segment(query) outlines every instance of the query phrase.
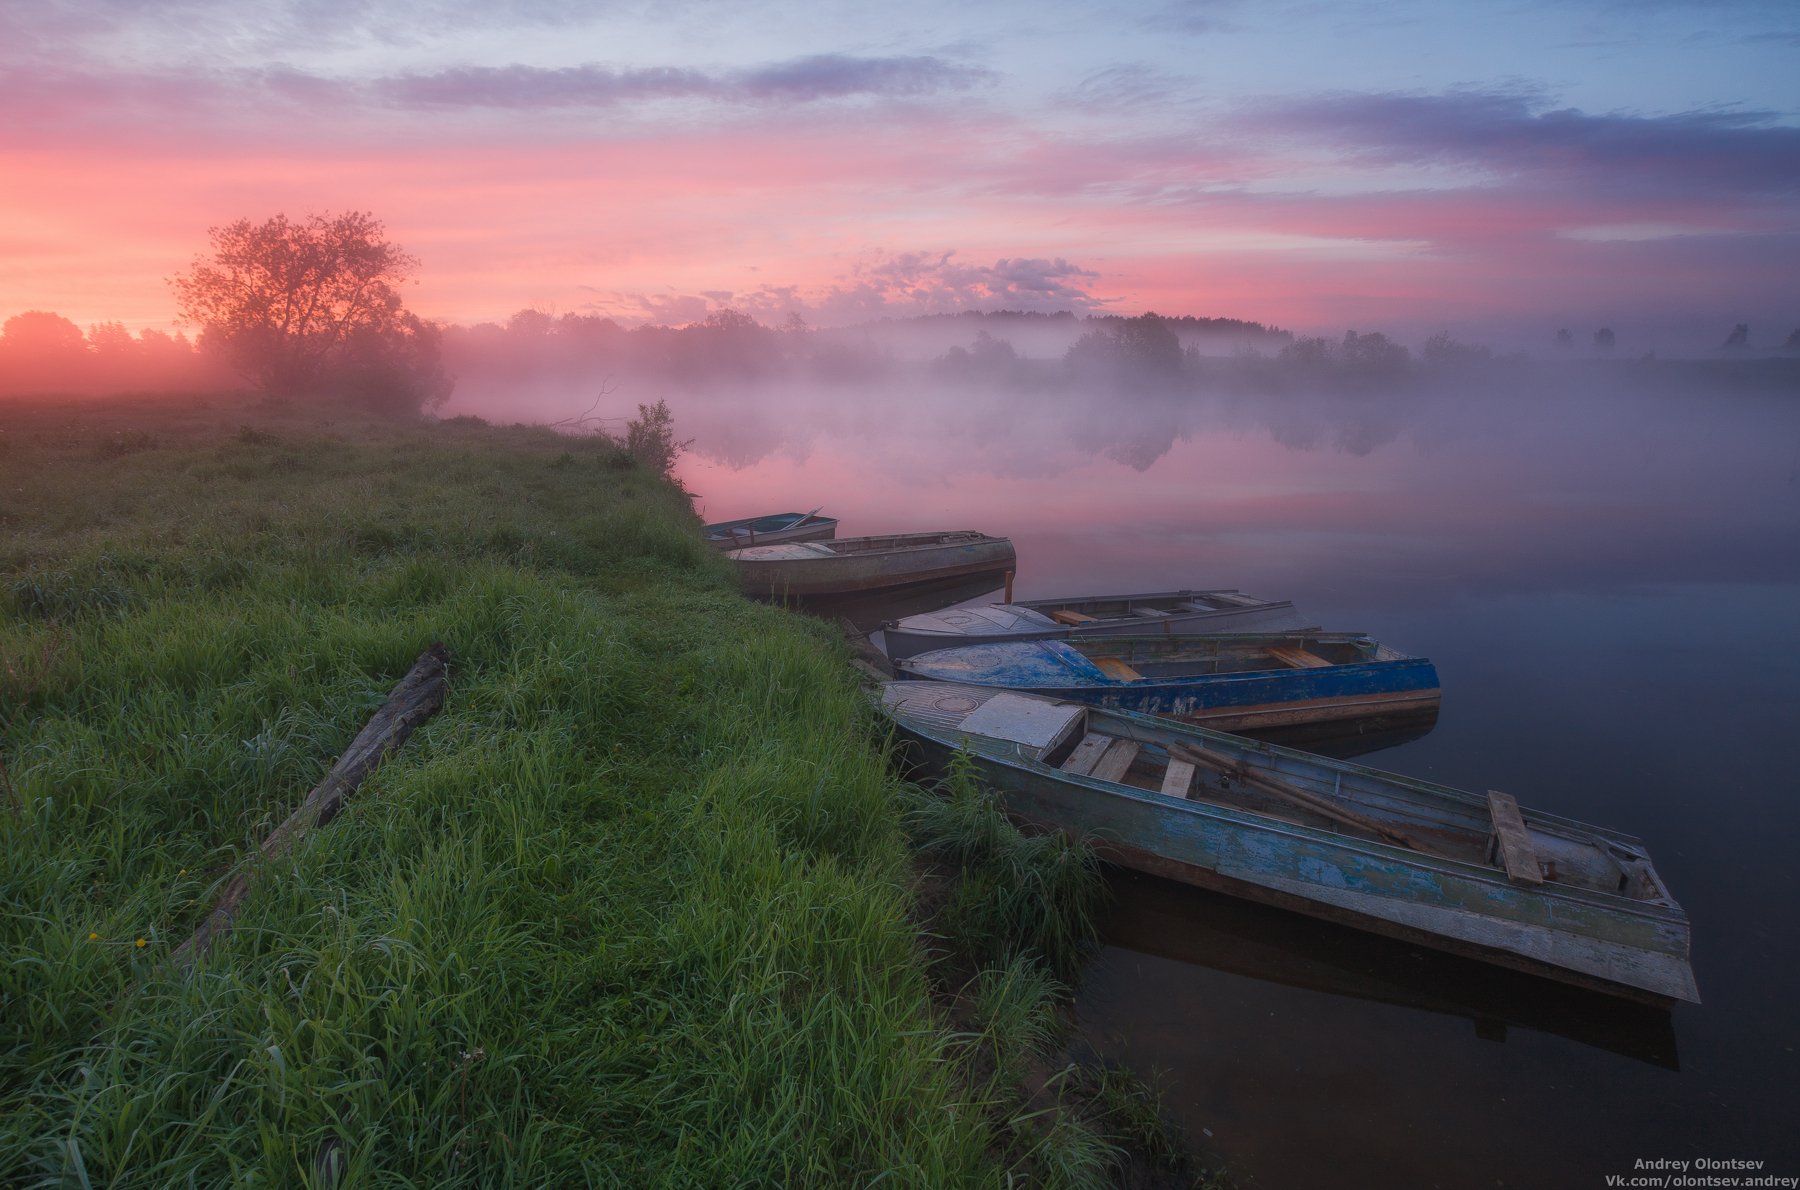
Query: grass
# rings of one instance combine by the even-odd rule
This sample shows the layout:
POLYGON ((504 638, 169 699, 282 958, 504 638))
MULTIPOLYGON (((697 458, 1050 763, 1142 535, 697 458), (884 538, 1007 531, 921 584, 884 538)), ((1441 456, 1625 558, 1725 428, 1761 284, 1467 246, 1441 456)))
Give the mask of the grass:
POLYGON ((1008 1174, 1006 1144, 938 1019, 910 910, 911 876, 897 784, 867 734, 865 709, 827 629, 737 598, 726 565, 700 542, 686 499, 607 443, 466 421, 404 427, 312 410, 215 404, 0 404, 0 752, 17 810, 0 810, 0 1183, 23 1185, 1000 1184, 1008 1174), (226 879, 323 772, 423 647, 438 639, 455 653, 448 705, 368 782, 342 815, 260 879, 229 939, 190 977, 165 963, 226 879))
POLYGON ((959 753, 936 794, 915 792, 909 802, 906 827, 919 850, 950 866, 957 874, 936 917, 939 931, 964 959, 976 964, 1007 964, 1022 955, 1037 960, 1057 979, 1071 981, 1092 947, 1097 931, 1095 916, 1105 890, 1094 853, 1085 843, 1059 834, 1025 835, 1006 818, 995 798, 981 786, 969 757, 959 753))

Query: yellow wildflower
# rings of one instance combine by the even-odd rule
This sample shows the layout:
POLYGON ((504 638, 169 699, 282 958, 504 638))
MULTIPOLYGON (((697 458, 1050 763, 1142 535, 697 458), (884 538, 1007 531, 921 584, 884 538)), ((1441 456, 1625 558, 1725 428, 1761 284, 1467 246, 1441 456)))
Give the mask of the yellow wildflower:
POLYGON ((90 932, 88 936, 89 941, 96 941, 100 938, 97 932, 90 932))
POLYGON ((147 946, 147 939, 140 937, 135 940, 135 946, 140 949, 147 946))

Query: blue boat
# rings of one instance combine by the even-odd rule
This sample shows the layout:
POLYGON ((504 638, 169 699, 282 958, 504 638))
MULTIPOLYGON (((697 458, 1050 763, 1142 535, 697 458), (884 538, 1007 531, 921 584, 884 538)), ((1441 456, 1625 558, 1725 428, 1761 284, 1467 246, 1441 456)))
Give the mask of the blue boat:
POLYGON ((942 774, 959 751, 967 755, 1008 814, 1031 829, 1060 831, 1090 840, 1101 857, 1142 871, 1577 985, 1660 1004, 1699 1000, 1690 960, 1690 922, 1655 870, 1643 843, 1627 835, 1519 806, 1512 796, 1493 790, 1481 795, 1169 720, 981 687, 900 681, 883 685, 880 698, 916 767, 942 774))
POLYGON ((816 509, 809 513, 791 512, 703 525, 707 542, 718 548, 729 550, 771 544, 834 539, 838 525, 837 518, 819 516, 816 509))
POLYGON ((1435 721, 1440 699, 1439 679, 1430 660, 1400 653, 1362 633, 1308 631, 1291 633, 1128 636, 997 642, 930 651, 893 662, 899 676, 1001 688, 1174 718, 1224 731, 1293 737, 1355 723, 1359 729, 1386 731, 1420 727, 1435 721))

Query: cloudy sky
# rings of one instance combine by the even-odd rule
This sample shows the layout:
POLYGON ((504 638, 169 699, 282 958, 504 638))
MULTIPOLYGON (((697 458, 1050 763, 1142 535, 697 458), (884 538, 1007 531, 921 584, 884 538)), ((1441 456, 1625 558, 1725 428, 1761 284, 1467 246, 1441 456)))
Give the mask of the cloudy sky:
POLYGON ((727 305, 776 323, 796 311, 816 325, 969 307, 1235 316, 1306 330, 1379 329, 1414 336, 1445 328, 1492 342, 1535 342, 1560 325, 1717 340, 1737 321, 1776 341, 1800 323, 1800 6, 1789 0, 1650 0, 1084 3, 918 0, 899 5, 539 0, 23 0, 0 5, 0 317, 36 307, 75 319, 168 327, 174 314, 166 280, 205 247, 207 228, 243 217, 368 209, 422 262, 411 306, 444 321, 499 319, 522 307, 681 323, 727 305))

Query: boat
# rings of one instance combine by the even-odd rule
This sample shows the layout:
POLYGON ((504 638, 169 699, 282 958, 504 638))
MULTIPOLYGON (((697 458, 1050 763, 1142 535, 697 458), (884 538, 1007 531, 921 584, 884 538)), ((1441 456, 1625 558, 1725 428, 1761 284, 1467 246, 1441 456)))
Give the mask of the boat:
POLYGON ((1145 872, 1542 976, 1655 1004, 1699 1000, 1691 966, 1688 918, 1664 885, 1639 839, 1520 806, 1512 796, 1494 790, 1482 795, 1165 719, 997 689, 895 680, 881 686, 880 700, 919 767, 940 774, 962 750, 1009 814, 1030 829, 1059 831, 1090 839, 1102 858, 1145 872))
POLYGON ((819 516, 817 508, 809 513, 790 512, 703 525, 706 540, 717 548, 730 549, 794 541, 824 540, 835 537, 838 524, 837 518, 819 516))
POLYGON ((882 535, 748 547, 731 551, 728 556, 736 563, 743 588, 748 594, 773 598, 833 596, 896 589, 980 573, 1000 574, 1017 566, 1012 541, 971 530, 947 532, 882 535))
POLYGON ((1430 660, 1400 653, 1364 634, 1315 631, 1263 634, 1122 636, 998 642, 925 652, 893 663, 899 676, 1009 689, 1182 719, 1225 731, 1294 733, 1320 730, 1353 721, 1371 730, 1388 730, 1435 721, 1440 698, 1439 679, 1430 660))
POLYGON ((1197 590, 1039 599, 956 608, 906 617, 882 625, 884 649, 891 660, 941 648, 1002 641, 1141 634, 1152 630, 1167 633, 1269 632, 1314 627, 1287 600, 1268 600, 1233 590, 1197 590))

